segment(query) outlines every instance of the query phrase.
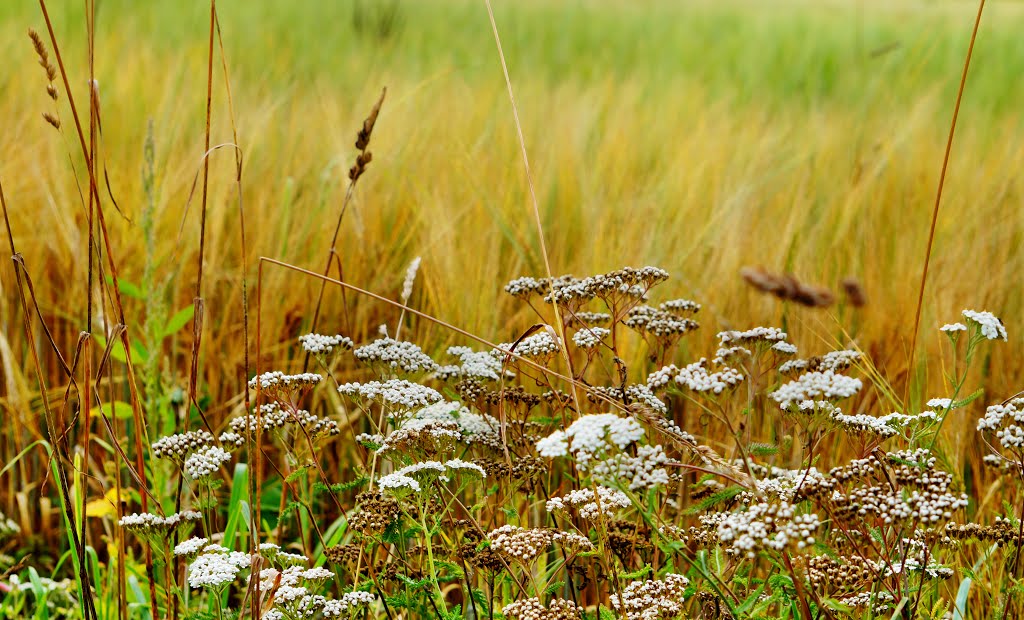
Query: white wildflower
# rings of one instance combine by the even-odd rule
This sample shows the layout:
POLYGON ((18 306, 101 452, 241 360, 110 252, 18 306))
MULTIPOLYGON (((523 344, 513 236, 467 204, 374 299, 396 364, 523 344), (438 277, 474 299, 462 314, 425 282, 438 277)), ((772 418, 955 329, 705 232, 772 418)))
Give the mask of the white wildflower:
POLYGON ((990 340, 994 340, 1001 339, 1005 341, 1008 339, 1005 327, 1000 319, 990 312, 984 311, 963 310, 962 314, 967 321, 978 325, 983 336, 990 340))

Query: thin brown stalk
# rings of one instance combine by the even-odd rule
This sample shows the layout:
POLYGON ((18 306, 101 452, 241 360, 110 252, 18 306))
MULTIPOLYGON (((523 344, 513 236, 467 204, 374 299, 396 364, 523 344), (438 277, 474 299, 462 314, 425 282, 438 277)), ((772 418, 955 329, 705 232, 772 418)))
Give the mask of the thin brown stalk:
MULTIPOLYGON (((550 282, 554 279, 550 263, 538 201, 532 177, 527 149, 504 53, 490 0, 484 0, 486 6, 502 69, 511 105, 523 161, 539 243, 547 277, 550 282)), ((569 355, 565 329, 558 303, 551 304, 555 315, 555 322, 559 337, 561 341, 559 347, 567 366, 570 375, 574 375, 571 356, 569 355)), ((572 383, 571 390, 577 412, 582 412, 579 398, 575 383, 572 383)))
POLYGON ((979 0, 979 5, 965 59, 947 139, 940 175, 933 207, 925 255, 925 259, 919 287, 914 326, 908 365, 909 374, 905 389, 904 404, 909 398, 910 383, 914 372, 915 359, 925 290, 929 269, 936 228, 948 165, 958 118, 971 60, 986 0, 979 0))
MULTIPOLYGON (((205 245, 208 194, 209 158, 204 156, 203 161, 203 174, 201 203, 199 252, 194 304, 196 308, 193 318, 193 328, 192 351, 189 381, 189 400, 195 403, 198 378, 199 349, 201 345, 202 323, 203 316, 201 311, 203 269, 205 245)), ((216 27, 216 0, 210 0, 210 18, 208 50, 206 108, 204 146, 204 153, 210 152, 212 105, 212 93, 214 38, 216 27)))

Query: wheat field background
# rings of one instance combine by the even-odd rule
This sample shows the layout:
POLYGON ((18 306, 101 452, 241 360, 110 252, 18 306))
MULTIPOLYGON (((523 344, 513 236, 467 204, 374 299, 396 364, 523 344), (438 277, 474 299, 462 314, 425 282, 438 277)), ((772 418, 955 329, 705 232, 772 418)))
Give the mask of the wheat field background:
MULTIPOLYGON (((704 302, 702 333, 690 337, 703 348, 720 328, 782 324, 809 354, 853 342, 898 386, 903 386, 929 221, 952 107, 976 5, 957 2, 670 2, 666 0, 578 2, 495 2, 531 159, 553 270, 584 275, 627 265, 658 265, 674 276, 661 292, 704 302), (815 310, 785 306, 746 287, 737 272, 745 265, 759 265, 838 290, 841 278, 856 277, 867 292, 868 306, 815 310)), ((353 3, 222 3, 219 7, 234 113, 244 162, 243 191, 249 270, 242 274, 233 158, 227 149, 212 154, 204 292, 206 311, 199 387, 217 420, 236 405, 244 382, 240 278, 255 288, 257 256, 269 257, 321 271, 346 185, 355 132, 383 87, 389 90, 371 145, 374 157, 343 226, 339 248, 348 282, 396 299, 409 260, 424 257, 415 307, 496 342, 516 338, 532 321, 501 289, 501 282, 544 272, 510 108, 484 5, 466 0, 398 2, 398 22, 388 34, 355 23, 353 3)), ((189 194, 202 157, 208 6, 111 0, 100 3, 95 54, 103 118, 102 151, 111 191, 123 215, 106 210, 120 276, 137 285, 148 260, 139 224, 143 143, 150 118, 155 131, 159 242, 150 262, 171 282, 166 304, 172 311, 193 303, 200 212, 189 194)), ((967 307, 992 310, 1009 326, 1011 345, 996 350, 983 370, 986 401, 1010 396, 1022 386, 1021 257, 1024 71, 1024 9, 1014 2, 993 2, 983 23, 960 116, 924 301, 921 352, 939 353, 938 327, 967 307)), ((39 116, 50 104, 25 30, 45 28, 33 2, 0 5, 0 51, 6 60, 0 83, 0 166, 17 244, 34 282, 44 316, 64 352, 71 351, 85 321, 85 210, 71 169, 84 170, 66 108, 62 135, 39 116)), ((38 394, 31 379, 11 263, 0 270, 0 407, 33 435, 38 394)), ((261 333, 266 364, 284 368, 293 339, 306 331, 318 284, 283 270, 266 270, 261 333)), ((74 87, 85 100, 85 27, 78 3, 51 8, 74 87)), ((187 381, 190 333, 187 326, 166 342, 166 373, 181 386, 187 381)), ((358 341, 395 313, 349 295, 354 338, 358 341)), ((215 67, 213 144, 233 140, 221 66, 215 67)), ((415 323, 417 341, 440 350, 454 335, 422 321, 415 323)), ((328 294, 323 330, 341 330, 340 295, 328 294)), ((914 399, 943 394, 943 377, 933 369, 914 399)), ((377 20, 381 4, 362 3, 363 18, 377 20)), ((973 428, 966 413, 949 427, 973 428)), ((142 301, 128 300, 130 314, 140 316, 142 301)), ((969 435, 950 432, 954 446, 969 435)))

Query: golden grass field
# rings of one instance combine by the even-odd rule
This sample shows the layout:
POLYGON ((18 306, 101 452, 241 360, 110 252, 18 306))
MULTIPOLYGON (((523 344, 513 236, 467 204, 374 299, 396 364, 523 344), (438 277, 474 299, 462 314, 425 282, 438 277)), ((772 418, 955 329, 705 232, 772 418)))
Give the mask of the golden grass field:
MULTIPOLYGON (((968 5, 862 3, 863 39, 847 26, 859 15, 853 3, 783 4, 776 12, 737 2, 685 5, 663 2, 548 5, 530 2, 517 9, 499 6, 554 271, 581 274, 627 265, 660 265, 673 273, 672 292, 707 304, 707 338, 719 327, 787 322, 801 344, 823 347, 844 340, 842 326, 891 373, 904 371, 932 203, 972 11, 968 5), (871 301, 862 311, 787 308, 746 288, 736 274, 743 265, 760 265, 830 287, 847 275, 861 280, 871 301), (622 25, 610 38, 635 65, 602 67, 588 55, 601 41, 581 21, 622 25), (580 30, 580 48, 559 47, 542 23, 549 12, 580 30), (659 38, 680 60, 642 57, 649 47, 630 40, 655 21, 659 38), (557 66, 536 66, 547 44, 557 66), (822 40, 795 40, 814 30, 822 40)), ((477 3, 450 1, 412 11, 383 53, 353 34, 344 8, 333 9, 338 32, 314 32, 315 12, 265 9, 278 21, 267 25, 238 7, 225 7, 222 17, 238 133, 244 155, 243 193, 252 286, 254 258, 265 255, 319 271, 329 245, 358 126, 383 85, 390 89, 371 148, 375 156, 343 229, 340 250, 349 282, 394 297, 409 259, 422 254, 424 291, 416 306, 476 333, 501 340, 524 328, 498 283, 543 272, 510 110, 484 11, 477 3), (282 30, 289 47, 264 45, 282 30), (427 19, 448 10, 454 24, 427 19)), ((158 9, 122 12, 112 5, 100 24, 96 57, 104 120, 103 148, 113 194, 127 217, 107 214, 122 277, 141 280, 143 245, 139 229, 141 155, 147 120, 153 118, 156 142, 161 273, 173 274, 174 309, 191 303, 199 223, 197 199, 186 213, 189 191, 201 165, 206 37, 200 8, 161 22, 158 9)), ((1012 326, 1021 306, 1017 169, 1023 156, 1018 106, 990 95, 1022 91, 1013 81, 998 83, 1008 64, 1022 65, 1012 34, 1024 18, 1014 5, 996 4, 980 35, 978 58, 968 85, 936 235, 934 263, 925 299, 921 346, 936 350, 936 327, 965 307, 990 308, 1012 326)), ((3 41, 9 63, 3 100, 2 171, 16 237, 48 316, 75 336, 83 326, 84 210, 68 162, 76 142, 68 124, 61 137, 38 116, 49 103, 24 30, 41 22, 31 8, 4 8, 3 41)), ((233 157, 225 149, 213 155, 208 228, 206 316, 206 384, 219 398, 238 389, 220 374, 240 378, 240 258, 233 157)), ((298 334, 316 288, 286 272, 270 271, 266 277, 265 339, 272 343, 298 334)), ((75 14, 56 14, 72 72, 85 70, 75 14)), ((1015 392, 1022 374, 1010 355, 992 361, 992 395, 1015 392)), ((222 73, 216 69, 213 144, 232 141, 222 73)), ((7 339, 19 340, 11 273, 5 265, 3 318, 7 339)), ((358 324, 372 330, 379 306, 360 304, 358 324)))
MULTIPOLYGON (((538 197, 552 270, 583 275, 629 266, 658 265, 673 274, 659 293, 703 302, 702 327, 682 347, 704 352, 718 330, 780 324, 808 354, 851 345, 863 350, 900 397, 907 380, 911 333, 942 156, 976 5, 968 2, 784 2, 708 1, 499 2, 495 2, 538 197), (762 295, 744 284, 738 270, 754 264, 839 291, 842 278, 856 277, 868 295, 866 307, 803 308, 762 295)), ((517 275, 545 276, 512 114, 484 5, 468 0, 405 1, 397 30, 387 38, 353 27, 350 3, 225 3, 219 7, 232 106, 228 102, 219 51, 214 62, 212 144, 232 143, 232 115, 245 165, 241 182, 248 270, 243 272, 234 156, 228 147, 212 153, 203 290, 205 309, 199 388, 215 420, 239 408, 243 382, 241 282, 245 277, 254 314, 259 256, 322 271, 354 156, 354 135, 384 86, 388 91, 372 140, 373 159, 344 220, 338 249, 348 282, 396 300, 410 259, 423 257, 414 307, 495 342, 514 341, 534 320, 500 288, 517 275)), ((147 262, 170 283, 165 303, 171 312, 193 303, 201 209, 191 191, 202 166, 209 7, 118 1, 100 6, 95 55, 102 111, 102 158, 120 214, 101 193, 119 276, 133 284, 142 283, 147 262), (157 245, 148 260, 141 228, 143 147, 149 120, 155 129, 157 245)), ((986 393, 976 407, 1008 397, 1024 387, 1022 293, 1024 222, 1020 170, 1024 163, 1022 6, 993 1, 985 15, 964 97, 935 236, 910 410, 947 389, 940 360, 945 344, 936 329, 968 308, 992 311, 1005 321, 1011 342, 993 350, 975 377, 986 393)), ((86 175, 65 97, 59 101, 62 132, 44 123, 40 113, 53 109, 25 30, 45 28, 34 4, 0 6, 0 51, 6 59, 0 101, 0 171, 17 249, 23 255, 44 316, 66 357, 85 326, 86 175)), ((8 457, 42 432, 11 263, 0 266, 0 409, 25 430, 3 434, 8 457)), ((319 283, 264 265, 261 363, 276 368, 301 365, 293 341, 307 330, 319 283)), ((85 105, 88 73, 81 8, 50 7, 80 109, 85 105)), ((353 339, 363 342, 383 321, 394 325, 395 311, 348 293, 353 339)), ((163 373, 179 388, 187 386, 191 333, 187 325, 164 343, 163 373)), ((975 416, 962 411, 944 429, 951 455, 976 463, 975 416)), ((463 340, 437 326, 414 319, 415 338, 430 352, 463 340)), ((341 295, 328 288, 322 330, 342 331, 341 295)), ((144 303, 130 298, 127 307, 131 333, 142 331, 144 303)), ((63 393, 64 381, 52 360, 45 362, 54 393, 63 393)), ((867 401, 880 414, 894 410, 894 403, 867 401)), ((108 302, 91 327, 113 317, 108 302)))

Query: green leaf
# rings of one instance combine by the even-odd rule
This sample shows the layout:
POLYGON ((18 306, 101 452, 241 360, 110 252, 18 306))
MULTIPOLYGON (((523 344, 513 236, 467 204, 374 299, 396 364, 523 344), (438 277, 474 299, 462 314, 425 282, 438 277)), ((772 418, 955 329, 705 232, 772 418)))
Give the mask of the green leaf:
POLYGON ((89 412, 90 418, 99 416, 101 413, 107 417, 113 417, 120 420, 131 419, 133 416, 133 411, 130 404, 122 401, 115 401, 112 403, 104 403, 100 406, 91 408, 89 412))
POLYGON ((701 514, 717 504, 730 500, 744 491, 743 487, 733 486, 722 490, 706 498, 696 505, 690 508, 685 512, 689 515, 694 515, 701 514))
POLYGON ((984 388, 980 388, 965 398, 952 402, 950 408, 951 409, 958 409, 966 406, 979 398, 984 394, 984 388))
MULTIPOLYGON (((146 295, 141 288, 127 280, 118 277, 117 287, 121 294, 134 299, 145 299, 146 295)), ((106 278, 108 284, 113 284, 113 279, 109 274, 106 278)))
POLYGON ((170 317, 161 334, 161 340, 176 333, 192 320, 194 313, 194 306, 190 305, 183 308, 170 317))

